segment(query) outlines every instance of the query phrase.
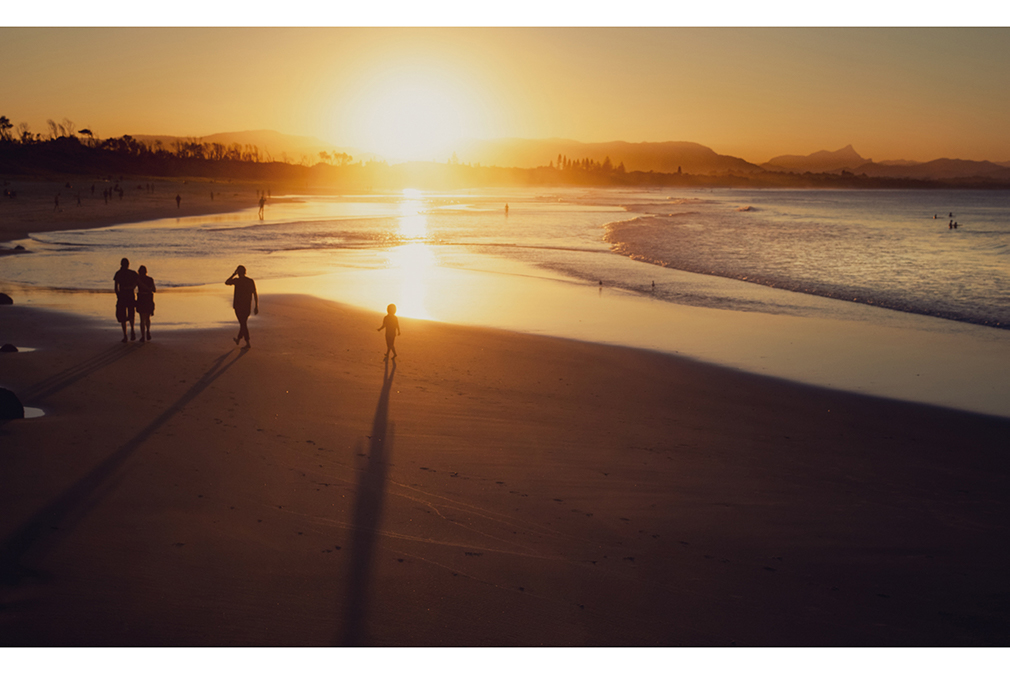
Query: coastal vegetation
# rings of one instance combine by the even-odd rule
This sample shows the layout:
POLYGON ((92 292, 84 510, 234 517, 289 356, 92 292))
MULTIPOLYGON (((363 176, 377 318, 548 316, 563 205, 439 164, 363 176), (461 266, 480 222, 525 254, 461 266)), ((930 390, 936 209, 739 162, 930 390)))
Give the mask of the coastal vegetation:
POLYGON ((198 138, 147 141, 128 135, 100 139, 90 128, 79 128, 70 120, 48 120, 45 132, 33 132, 27 123, 15 123, 0 115, 0 176, 46 178, 65 176, 98 176, 195 177, 215 179, 266 181, 321 187, 365 189, 396 189, 404 187, 451 189, 503 186, 666 187, 924 189, 937 188, 1010 189, 1010 180, 992 176, 957 177, 944 179, 876 176, 845 170, 826 172, 767 170, 755 167, 690 172, 678 166, 672 171, 628 170, 622 157, 573 157, 563 154, 544 158, 544 165, 533 167, 500 166, 460 161, 455 153, 444 162, 409 162, 394 164, 378 159, 357 159, 346 152, 324 151, 294 160, 283 153, 279 160, 255 144, 206 142, 198 138))

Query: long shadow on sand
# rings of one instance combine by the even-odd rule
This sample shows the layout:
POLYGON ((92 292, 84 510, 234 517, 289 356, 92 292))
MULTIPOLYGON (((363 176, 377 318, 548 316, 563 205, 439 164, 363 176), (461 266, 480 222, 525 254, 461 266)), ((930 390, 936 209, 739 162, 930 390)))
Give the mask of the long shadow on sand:
POLYGON ((182 396, 130 440, 40 510, 19 528, 0 542, 0 584, 10 586, 19 584, 25 577, 39 577, 43 575, 30 568, 30 564, 37 561, 44 552, 44 547, 53 545, 68 534, 117 483, 119 470, 134 452, 165 423, 179 412, 241 358, 247 352, 243 349, 231 361, 226 361, 235 351, 230 350, 214 361, 210 369, 182 396))
POLYGON ((359 646, 364 643, 369 581, 377 533, 384 499, 387 468, 391 457, 393 434, 391 430, 387 430, 389 397, 396 365, 394 360, 390 369, 388 361, 383 376, 383 384, 374 417, 367 464, 358 483, 357 498, 354 509, 351 548, 351 559, 346 593, 347 603, 344 634, 339 644, 346 646, 359 646))
POLYGON ((39 382, 35 383, 21 394, 24 399, 29 402, 40 402, 59 391, 94 373, 120 359, 137 351, 138 350, 121 344, 117 344, 80 363, 72 366, 39 382))

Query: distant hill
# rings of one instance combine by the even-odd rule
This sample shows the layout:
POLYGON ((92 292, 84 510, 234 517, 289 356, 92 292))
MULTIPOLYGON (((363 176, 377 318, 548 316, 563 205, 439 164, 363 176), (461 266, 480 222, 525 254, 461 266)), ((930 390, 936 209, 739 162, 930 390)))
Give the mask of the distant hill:
POLYGON ((456 151, 458 159, 464 163, 523 168, 535 168, 557 163, 558 155, 574 160, 588 159, 602 163, 608 158, 615 167, 623 163, 626 171, 632 171, 677 173, 679 168, 683 173, 700 174, 749 173, 760 172, 761 168, 740 158, 718 154, 711 149, 698 143, 673 141, 632 143, 623 141, 596 143, 584 143, 568 139, 553 138, 536 140, 510 138, 490 140, 471 140, 460 144, 456 151))
POLYGON ((947 180, 967 178, 990 178, 1005 181, 1010 179, 1010 167, 987 161, 976 161, 944 158, 927 162, 905 165, 896 165, 870 162, 852 169, 853 173, 866 175, 872 177, 908 178, 938 180, 947 180))
POLYGON ((803 173, 808 171, 812 173, 837 173, 844 171, 876 178, 906 178, 922 180, 953 180, 977 178, 986 178, 1004 181, 1010 180, 1010 162, 1001 164, 987 161, 976 161, 944 158, 926 162, 918 162, 906 160, 888 160, 877 162, 863 158, 849 145, 837 151, 820 151, 806 156, 786 155, 776 157, 761 165, 763 169, 770 171, 803 173))
POLYGON ((776 157, 761 165, 764 169, 772 171, 813 172, 811 173, 833 172, 843 170, 852 170, 856 167, 873 161, 859 155, 850 144, 838 151, 819 151, 806 156, 792 155, 783 155, 776 157))
POLYGON ((201 137, 185 137, 161 135, 134 135, 135 140, 148 144, 153 144, 159 141, 167 148, 172 148, 177 141, 187 142, 195 139, 200 142, 212 144, 217 143, 227 147, 236 144, 244 146, 255 145, 266 159, 276 161, 285 161, 289 163, 301 163, 305 159, 311 164, 319 162, 319 152, 336 153, 344 153, 352 156, 355 161, 362 160, 368 161, 376 156, 372 153, 357 152, 355 149, 338 147, 314 137, 289 135, 270 130, 255 130, 250 131, 218 133, 201 137))

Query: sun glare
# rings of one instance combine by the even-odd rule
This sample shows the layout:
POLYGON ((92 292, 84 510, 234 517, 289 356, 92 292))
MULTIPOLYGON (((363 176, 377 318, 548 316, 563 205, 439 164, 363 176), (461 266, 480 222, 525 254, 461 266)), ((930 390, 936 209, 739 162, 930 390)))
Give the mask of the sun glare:
POLYGON ((348 100, 341 102, 347 109, 346 122, 349 128, 337 129, 336 136, 355 137, 357 145, 371 149, 388 161, 446 161, 455 150, 460 140, 468 136, 481 136, 485 134, 485 121, 474 96, 447 74, 416 68, 399 67, 375 73, 362 83, 361 90, 348 100))
POLYGON ((400 239, 411 240, 424 239, 427 235, 427 219, 424 209, 424 203, 419 199, 420 191, 406 188, 403 192, 405 198, 400 202, 399 235, 400 239))

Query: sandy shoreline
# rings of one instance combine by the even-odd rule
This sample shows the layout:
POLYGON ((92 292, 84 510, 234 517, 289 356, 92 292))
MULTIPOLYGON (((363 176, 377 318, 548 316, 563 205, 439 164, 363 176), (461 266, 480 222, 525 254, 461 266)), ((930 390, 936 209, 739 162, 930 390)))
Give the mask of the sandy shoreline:
POLYGON ((128 177, 122 180, 107 177, 71 177, 61 181, 5 178, 3 189, 17 191, 17 198, 0 198, 0 255, 11 252, 11 246, 4 243, 26 238, 29 233, 100 227, 165 218, 224 213, 257 207, 257 190, 268 190, 270 186, 196 178, 184 179, 163 179, 128 177), (123 197, 117 191, 107 202, 102 192, 116 185, 122 187, 123 197), (182 198, 178 204, 174 201, 177 195, 182 198), (150 184, 154 191, 146 189, 150 184))
POLYGON ((0 382, 47 416, 0 425, 0 640, 5 645, 743 645, 1005 645, 1010 638, 1007 526, 1008 420, 801 386, 644 351, 414 320, 404 321, 396 370, 383 368, 379 315, 300 295, 262 297, 262 314, 251 322, 254 348, 244 353, 231 343, 232 329, 157 332, 152 344, 118 344, 118 326, 20 306, 1 307, 0 340, 37 348, 34 352, 0 355, 0 382))

